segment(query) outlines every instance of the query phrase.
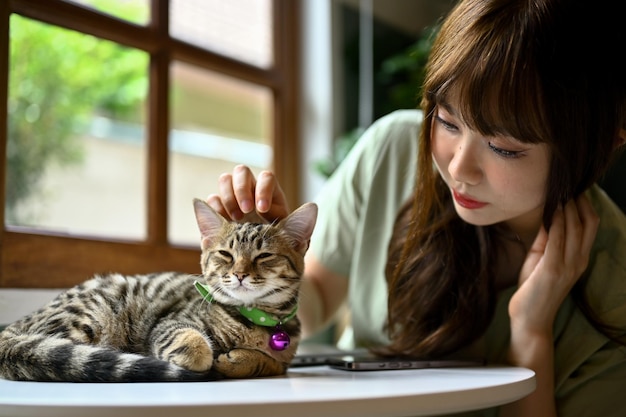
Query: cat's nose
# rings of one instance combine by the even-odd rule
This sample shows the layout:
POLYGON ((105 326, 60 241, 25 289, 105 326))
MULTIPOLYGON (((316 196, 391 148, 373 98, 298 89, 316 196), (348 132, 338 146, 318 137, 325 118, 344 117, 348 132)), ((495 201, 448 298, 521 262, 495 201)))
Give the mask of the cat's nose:
POLYGON ((238 282, 242 282, 245 278, 249 276, 249 274, 243 273, 233 273, 233 275, 240 281, 238 282))

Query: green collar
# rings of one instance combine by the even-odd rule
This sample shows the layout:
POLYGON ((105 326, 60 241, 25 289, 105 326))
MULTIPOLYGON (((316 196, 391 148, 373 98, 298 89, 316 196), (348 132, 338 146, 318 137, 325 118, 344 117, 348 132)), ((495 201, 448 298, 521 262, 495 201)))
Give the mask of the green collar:
MULTIPOLYGON (((294 310, 282 319, 277 318, 277 317, 257 308, 244 306, 240 306, 239 311, 243 316, 247 318, 256 325, 274 327, 283 324, 295 316, 297 311, 297 306, 293 309, 294 310)), ((208 288, 208 286, 195 280, 194 285, 197 290, 205 300, 211 303, 214 299, 208 288)))

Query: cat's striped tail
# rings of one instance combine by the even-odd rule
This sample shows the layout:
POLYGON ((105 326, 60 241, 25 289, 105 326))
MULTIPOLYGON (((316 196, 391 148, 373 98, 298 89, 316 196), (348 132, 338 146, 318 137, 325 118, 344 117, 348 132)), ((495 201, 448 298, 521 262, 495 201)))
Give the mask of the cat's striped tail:
POLYGON ((51 336, 10 334, 5 331, 0 333, 0 377, 11 380, 53 382, 166 382, 189 381, 205 381, 221 379, 218 374, 210 371, 205 373, 190 371, 157 358, 122 352, 108 348, 90 345, 76 344, 70 340, 51 336))

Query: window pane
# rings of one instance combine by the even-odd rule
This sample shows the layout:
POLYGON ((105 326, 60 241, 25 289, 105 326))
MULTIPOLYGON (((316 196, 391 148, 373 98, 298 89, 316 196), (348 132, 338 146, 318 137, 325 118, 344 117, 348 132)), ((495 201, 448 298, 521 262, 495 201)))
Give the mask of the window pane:
POLYGON ((134 23, 144 25, 150 21, 150 13, 149 0, 66 0, 66 1, 80 4, 125 20, 134 23))
POLYGON ((172 243, 198 245, 199 237, 193 215, 192 202, 193 197, 203 198, 217 191, 217 177, 223 172, 230 172, 236 164, 247 164, 257 173, 261 170, 270 168, 272 159, 271 143, 272 95, 269 89, 238 80, 176 61, 171 68, 172 85, 171 100, 173 104, 171 118, 172 129, 169 138, 170 153, 169 188, 169 238, 172 243))
POLYGON ((273 64, 272 39, 272 0, 170 0, 170 30, 172 36, 206 49, 254 65, 265 68, 269 67, 273 64))
POLYGON ((121 47, 117 44, 12 15, 10 23, 10 46, 8 134, 6 172, 6 221, 8 225, 32 227, 75 234, 141 239, 145 237, 145 188, 146 180, 143 112, 147 90, 148 56, 142 52, 121 47))

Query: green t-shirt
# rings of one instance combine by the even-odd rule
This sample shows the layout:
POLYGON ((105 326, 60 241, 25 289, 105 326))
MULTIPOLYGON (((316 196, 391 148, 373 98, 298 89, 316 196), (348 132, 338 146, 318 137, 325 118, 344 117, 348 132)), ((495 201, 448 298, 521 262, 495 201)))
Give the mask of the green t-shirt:
MULTIPOLYGON (((414 190, 414 179, 422 112, 415 110, 401 110, 384 117, 372 125, 357 143, 352 151, 325 185, 317 200, 320 210, 310 249, 317 259, 328 268, 349 279, 349 306, 351 313, 351 326, 341 341, 342 348, 387 343, 383 327, 386 317, 387 289, 384 274, 388 244, 397 212, 414 190)), ((620 401, 626 389, 626 348, 610 341, 591 326, 568 297, 561 307, 555 321, 555 380, 559 417, 626 416, 626 406, 620 401)), ((626 215, 595 185, 587 193, 601 221, 590 259, 587 292, 590 303, 603 320, 626 330, 626 215)), ((508 301, 516 288, 510 288, 500 293, 495 316, 486 333, 477 345, 491 363, 503 363, 511 327, 507 311, 508 301)), ((496 415, 496 408, 467 415, 486 416, 496 415)))

